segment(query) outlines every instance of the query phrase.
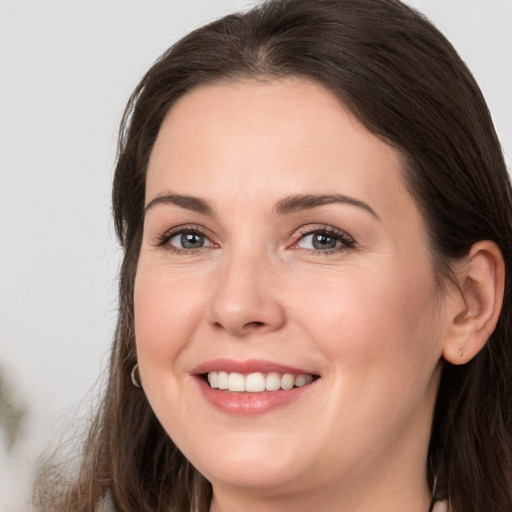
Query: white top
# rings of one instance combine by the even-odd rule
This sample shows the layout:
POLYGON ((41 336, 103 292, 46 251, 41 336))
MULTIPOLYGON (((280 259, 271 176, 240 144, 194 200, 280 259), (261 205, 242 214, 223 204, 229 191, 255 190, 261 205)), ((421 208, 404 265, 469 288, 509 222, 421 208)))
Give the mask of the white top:
MULTIPOLYGON (((107 498, 102 499, 96 511, 97 512, 110 512, 113 510, 111 502, 110 496, 105 497, 107 498)), ((448 512, 447 502, 443 501, 441 502, 437 502, 434 506, 432 512, 448 512)))
POLYGON ((438 502, 435 504, 432 512, 448 512, 447 502, 443 501, 442 502, 438 502))

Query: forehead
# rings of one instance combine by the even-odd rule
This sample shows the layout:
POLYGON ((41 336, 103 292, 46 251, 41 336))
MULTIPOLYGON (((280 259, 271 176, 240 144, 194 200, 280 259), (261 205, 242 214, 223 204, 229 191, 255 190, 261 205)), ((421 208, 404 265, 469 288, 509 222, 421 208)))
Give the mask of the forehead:
POLYGON ((178 193, 224 198, 228 193, 261 203, 262 197, 278 199, 278 195, 342 193, 349 195, 361 195, 381 208, 397 207, 401 200, 410 203, 411 199, 402 183, 402 168, 400 154, 365 128, 331 92, 316 83, 294 77, 275 81, 249 80, 201 86, 180 98, 166 115, 153 149, 149 163, 146 202, 154 196, 171 190, 178 193))

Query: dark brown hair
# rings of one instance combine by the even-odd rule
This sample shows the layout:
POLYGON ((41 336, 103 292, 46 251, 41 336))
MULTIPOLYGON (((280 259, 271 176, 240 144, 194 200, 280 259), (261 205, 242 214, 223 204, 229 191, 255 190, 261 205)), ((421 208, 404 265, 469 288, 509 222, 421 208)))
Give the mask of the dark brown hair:
POLYGON ((477 240, 495 240, 504 255, 507 275, 503 310, 497 328, 482 351, 471 362, 457 367, 444 362, 429 451, 428 476, 435 500, 449 497, 451 512, 510 512, 512 505, 512 352, 511 324, 512 226, 511 188, 501 149, 486 104, 473 77, 446 38, 423 17, 397 0, 275 0, 263 4, 246 13, 227 16, 191 33, 165 52, 146 74, 131 97, 123 119, 113 191, 113 209, 118 237, 125 251, 121 273, 119 316, 105 397, 86 441, 80 472, 58 507, 54 501, 52 510, 91 512, 108 493, 116 510, 124 512, 188 511, 207 512, 212 491, 207 481, 189 464, 157 421, 142 391, 133 387, 129 375, 136 361, 133 306, 133 287, 142 233, 146 166, 163 118, 176 100, 195 87, 217 81, 248 78, 269 79, 291 76, 308 78, 329 88, 370 131, 398 149, 404 160, 405 179, 427 222, 434 265, 439 276, 449 277, 452 261, 465 255, 477 240))

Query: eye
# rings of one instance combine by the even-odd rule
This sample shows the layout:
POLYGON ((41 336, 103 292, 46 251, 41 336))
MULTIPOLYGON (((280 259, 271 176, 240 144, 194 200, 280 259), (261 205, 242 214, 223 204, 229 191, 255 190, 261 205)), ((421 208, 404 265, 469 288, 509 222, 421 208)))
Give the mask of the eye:
POLYGON ((333 236, 320 232, 319 232, 305 236, 298 242, 298 246, 303 248, 310 249, 320 250, 333 249, 340 245, 340 241, 333 236))
POLYGON ((158 238, 157 243, 158 246, 167 248, 174 252, 181 253, 188 253, 196 251, 216 245, 208 237, 197 228, 182 227, 173 229, 158 238))
POLYGON ((314 228, 302 228, 297 236, 296 241, 291 248, 296 249, 298 248, 316 252, 330 253, 342 251, 351 248, 355 246, 355 242, 350 236, 343 232, 330 227, 314 228))
POLYGON ((212 244, 203 234, 195 232, 183 232, 171 237, 168 242, 171 246, 181 249, 199 249, 207 246, 212 244))

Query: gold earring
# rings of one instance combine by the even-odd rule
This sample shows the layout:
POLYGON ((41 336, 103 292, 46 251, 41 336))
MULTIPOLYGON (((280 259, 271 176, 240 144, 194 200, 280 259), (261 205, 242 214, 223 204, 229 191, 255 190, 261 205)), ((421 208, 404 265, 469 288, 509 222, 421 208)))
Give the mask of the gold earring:
POLYGON ((459 357, 462 358, 463 356, 463 348, 460 344, 459 349, 459 357))

